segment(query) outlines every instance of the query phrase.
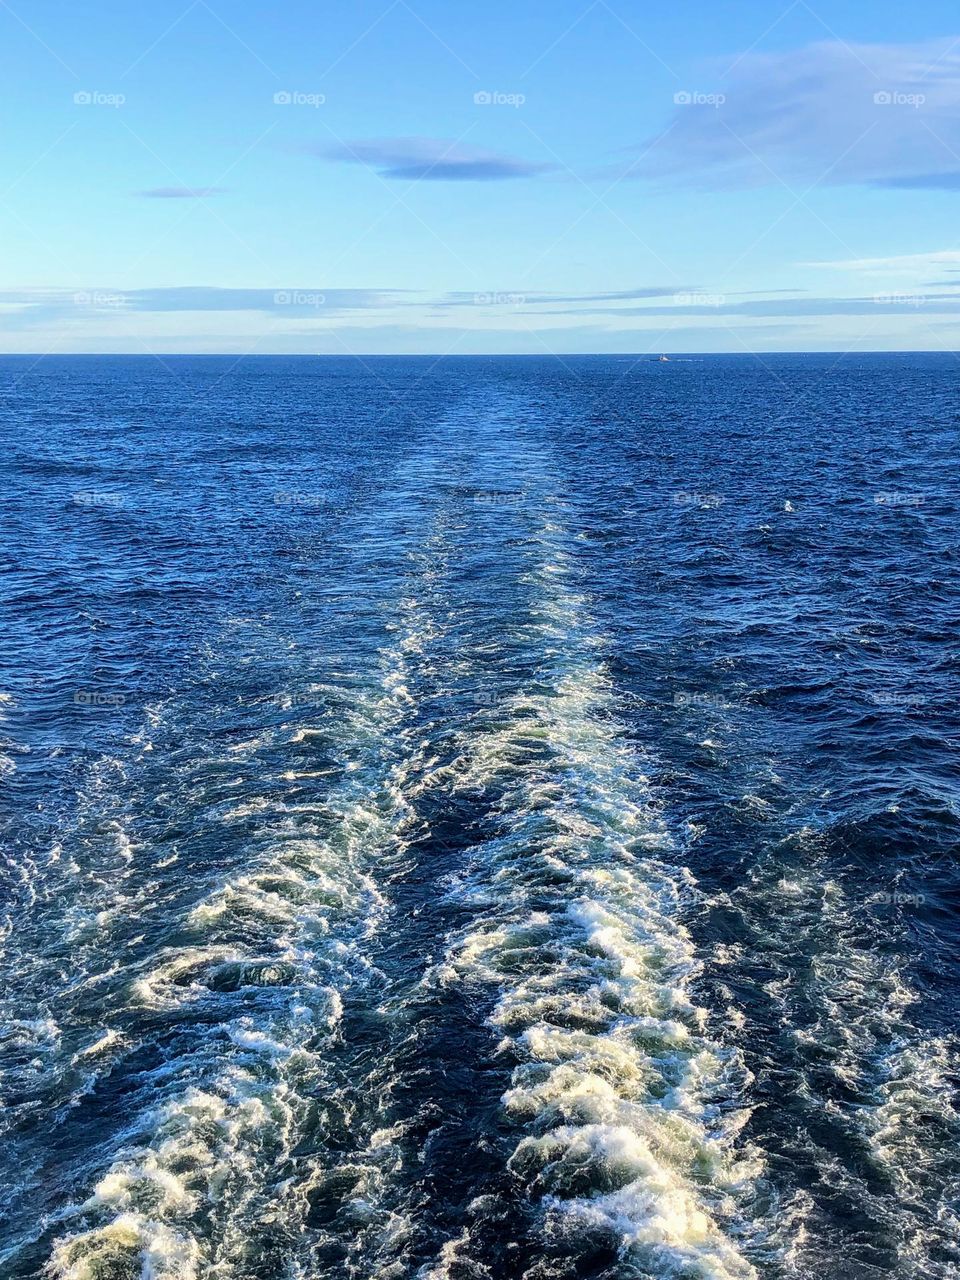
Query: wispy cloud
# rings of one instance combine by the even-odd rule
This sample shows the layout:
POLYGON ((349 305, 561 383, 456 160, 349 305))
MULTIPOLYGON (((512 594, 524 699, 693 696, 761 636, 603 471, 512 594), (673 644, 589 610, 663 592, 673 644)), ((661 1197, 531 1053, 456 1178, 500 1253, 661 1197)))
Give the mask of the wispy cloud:
POLYGON ((50 288, 0 291, 0 326, 7 331, 30 328, 52 321, 89 325, 119 317, 156 313, 244 313, 265 315, 286 330, 285 321, 309 320, 311 330, 333 320, 339 327, 345 319, 393 311, 394 315, 418 313, 423 320, 444 315, 470 321, 468 326, 489 329, 488 317, 516 313, 519 328, 553 317, 593 319, 599 322, 608 317, 634 322, 644 319, 693 317, 707 321, 725 318, 781 318, 806 316, 878 314, 878 308, 909 313, 924 305, 931 312, 949 313, 960 309, 960 299, 954 295, 894 294, 844 298, 810 297, 791 290, 774 290, 767 296, 707 293, 696 289, 646 285, 625 290, 570 293, 477 292, 458 291, 435 297, 413 290, 354 288, 288 287, 275 289, 202 286, 181 286, 117 290, 106 287, 75 291, 50 288))
POLYGON ((540 312, 538 316, 610 316, 635 319, 643 317, 699 317, 706 321, 734 317, 780 318, 830 316, 933 315, 960 314, 960 297, 953 295, 901 292, 879 292, 871 296, 849 297, 781 297, 730 303, 720 295, 704 295, 712 300, 703 302, 684 300, 685 295, 677 295, 677 303, 619 308, 595 308, 579 307, 540 312))
POLYGON ((885 187, 960 190, 960 41, 945 39, 912 45, 849 45, 835 40, 776 55, 746 54, 726 80, 718 66, 704 93, 678 95, 671 127, 652 143, 631 176, 667 178, 707 187, 735 187, 799 183, 860 184, 885 187))
POLYGON ((534 177, 556 169, 554 164, 532 162, 519 158, 468 146, 454 141, 421 137, 400 137, 357 140, 330 147, 326 146, 308 147, 304 149, 329 160, 366 165, 384 177, 404 180, 457 181, 492 181, 534 177))
POLYGON ((142 190, 134 193, 142 197, 160 199, 197 199, 226 194, 226 188, 216 186, 193 188, 182 186, 167 186, 142 190))
POLYGON ((493 290, 481 292, 455 291, 448 293, 433 305, 442 308, 451 308, 474 304, 485 304, 507 306, 527 306, 552 304, 628 301, 673 296, 678 290, 673 286, 644 286, 628 290, 610 292, 571 294, 535 292, 522 288, 493 290))
POLYGON ((773 329, 782 337, 789 328, 829 317, 913 317, 924 324, 937 316, 943 325, 960 316, 960 292, 937 293, 887 284, 887 291, 849 296, 815 296, 787 290, 772 291, 766 296, 711 293, 649 285, 625 290, 575 293, 450 293, 436 297, 419 291, 359 288, 288 287, 275 289, 192 286, 115 291, 108 288, 74 292, 49 288, 0 291, 0 330, 5 334, 35 334, 49 328, 70 333, 72 345, 91 350, 109 333, 122 345, 128 333, 183 332, 188 342, 209 341, 215 350, 214 332, 226 343, 242 332, 281 342, 285 335, 296 347, 297 335, 346 335, 363 330, 362 345, 392 331, 422 334, 409 349, 444 349, 452 335, 470 334, 469 349, 487 350, 495 334, 513 335, 504 347, 524 347, 524 334, 543 333, 569 352, 589 333, 597 345, 581 345, 579 350, 614 350, 621 339, 615 334, 700 334, 702 342, 713 342, 712 333, 764 334, 773 329), (168 322, 149 319, 159 314, 182 317, 168 322))
POLYGON ((154 312, 268 312, 279 318, 297 316, 321 317, 392 306, 404 295, 404 291, 357 288, 286 287, 276 289, 187 286, 177 287, 118 290, 107 287, 72 291, 55 289, 0 291, 0 308, 8 308, 7 318, 29 324, 55 317, 71 316, 78 319, 115 314, 154 312))
POLYGON ((929 190, 960 191, 960 168, 955 172, 946 172, 879 179, 873 185, 894 189, 929 190))
POLYGON ((391 304, 396 296, 393 291, 357 288, 289 287, 270 289, 224 288, 196 286, 192 287, 146 289, 132 291, 123 295, 132 309, 143 311, 253 311, 312 314, 321 309, 329 313, 381 307, 391 304))
POLYGON ((960 250, 943 250, 920 253, 871 258, 845 259, 802 263, 797 265, 813 268, 834 270, 867 275, 874 275, 930 273, 936 270, 955 270, 960 268, 960 250))

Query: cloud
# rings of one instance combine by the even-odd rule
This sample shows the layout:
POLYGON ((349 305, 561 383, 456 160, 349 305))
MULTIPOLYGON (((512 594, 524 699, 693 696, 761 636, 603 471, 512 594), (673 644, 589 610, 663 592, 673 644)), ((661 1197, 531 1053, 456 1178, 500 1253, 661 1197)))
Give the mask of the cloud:
POLYGON ((117 314, 172 312, 255 312, 270 313, 277 317, 308 316, 319 318, 326 316, 395 305, 406 291, 357 288, 289 287, 275 289, 185 286, 126 290, 96 288, 74 291, 51 289, 0 291, 0 307, 13 308, 11 314, 20 321, 30 323, 55 317, 87 317, 117 314))
POLYGON ((568 295, 534 294, 527 297, 527 303, 563 303, 619 301, 672 296, 677 292, 677 286, 665 287, 656 286, 613 292, 589 294, 568 295))
POLYGON ((214 186, 209 187, 193 188, 181 186, 169 186, 142 190, 135 193, 141 197, 163 199, 182 199, 205 198, 226 193, 226 188, 214 186))
POLYGON ((609 318, 632 323, 667 319, 677 322, 685 317, 720 326, 750 320, 778 320, 832 316, 939 315, 960 314, 960 296, 956 293, 924 293, 920 286, 851 297, 815 296, 779 289, 764 297, 649 286, 620 291, 573 294, 474 293, 454 292, 437 300, 417 291, 356 288, 290 287, 280 289, 185 286, 117 291, 106 288, 77 291, 46 289, 0 291, 0 327, 9 332, 57 321, 70 327, 149 314, 208 313, 269 316, 272 327, 291 332, 288 321, 307 320, 313 332, 333 321, 339 329, 345 318, 418 311, 423 320, 458 313, 461 324, 469 313, 469 328, 491 329, 490 319, 508 312, 517 316, 516 331, 553 318, 592 320, 600 324, 609 318))
POLYGON ((912 254, 872 258, 846 259, 799 263, 804 267, 833 270, 869 275, 914 275, 918 273, 927 274, 937 270, 960 270, 960 250, 945 250, 912 254))
POLYGON ((677 294, 676 304, 612 308, 596 308, 578 307, 538 313, 539 316, 613 316, 624 318, 697 316, 707 320, 728 317, 784 318, 831 316, 852 316, 915 315, 919 313, 934 315, 960 314, 960 297, 953 295, 928 295, 903 292, 879 292, 871 296, 853 297, 782 297, 729 303, 723 295, 704 295, 704 301, 688 300, 689 295, 677 294))
POLYGON ((373 289, 334 289, 319 287, 290 287, 277 289, 223 288, 201 286, 143 289, 122 294, 131 309, 142 311, 261 311, 285 314, 311 314, 321 311, 328 313, 379 307, 392 304, 394 298, 393 292, 373 289))
POLYGON ((333 147, 307 149, 329 160, 366 165, 384 177, 408 180, 453 181, 492 181, 532 177, 554 170, 556 165, 533 162, 471 147, 453 141, 420 137, 357 140, 333 147))
MULTIPOLYGON (((178 356, 186 353, 248 356, 255 338, 257 355, 326 355, 346 366, 352 357, 419 355, 432 362, 439 355, 455 360, 468 356, 528 355, 541 362, 598 353, 620 355, 629 364, 653 360, 661 352, 729 352, 743 357, 751 348, 758 351, 786 350, 817 341, 819 351, 830 346, 813 326, 797 323, 670 328, 668 335, 660 325, 646 329, 591 325, 544 328, 495 328, 473 329, 389 324, 342 326, 328 330, 313 328, 242 334, 222 327, 195 332, 95 333, 47 335, 41 348, 33 332, 18 342, 7 338, 2 345, 35 359, 39 350, 52 349, 51 368, 57 369, 57 354, 126 354, 145 360, 151 356, 178 356)), ((853 345, 849 338, 843 338, 843 350, 853 345)))
POLYGON ((481 304, 519 307, 532 305, 636 300, 673 296, 677 291, 676 286, 648 286, 614 292, 575 294, 571 295, 536 292, 529 292, 522 288, 509 290, 505 289, 482 291, 452 291, 432 305, 437 308, 452 308, 481 304))
MULTIPOLYGON (((410 354, 457 359, 474 355, 529 355, 541 360, 608 353, 654 360, 662 351, 727 351, 741 355, 753 344, 759 349, 784 347, 789 335, 806 335, 817 328, 804 322, 772 324, 737 323, 709 328, 682 324, 666 328, 660 325, 622 327, 603 323, 550 327, 539 326, 466 328, 455 325, 432 327, 398 324, 384 324, 338 327, 335 334, 311 329, 294 336, 286 333, 276 340, 278 351, 288 350, 302 340, 304 351, 340 357, 410 354)), ((269 351, 268 342, 258 345, 258 351, 269 351)))
MULTIPOLYGON (((706 292, 691 284, 656 284, 634 289, 620 289, 613 293, 526 293, 520 289, 487 293, 447 293, 447 300, 437 305, 442 306, 459 306, 466 302, 497 301, 516 306, 531 306, 558 305, 565 302, 577 303, 600 302, 639 302, 649 298, 675 298, 680 294, 695 294, 706 292)), ((752 289, 747 293, 731 293, 729 297, 749 297, 756 293, 765 296, 769 293, 805 293, 804 289, 752 289)), ((611 308, 612 314, 625 314, 620 307, 616 312, 611 308)), ((590 308, 584 306, 584 315, 590 315, 590 308)))
POLYGON ((849 45, 835 40, 779 54, 745 54, 726 77, 716 68, 716 92, 683 95, 689 100, 676 104, 669 129, 644 146, 628 172, 633 176, 667 179, 710 188, 732 188, 779 184, 858 184, 882 187, 960 190, 960 41, 946 39, 911 45, 849 45))
POLYGON ((939 190, 953 191, 960 190, 960 169, 956 172, 936 173, 923 175, 889 178, 876 180, 874 185, 892 189, 939 190))

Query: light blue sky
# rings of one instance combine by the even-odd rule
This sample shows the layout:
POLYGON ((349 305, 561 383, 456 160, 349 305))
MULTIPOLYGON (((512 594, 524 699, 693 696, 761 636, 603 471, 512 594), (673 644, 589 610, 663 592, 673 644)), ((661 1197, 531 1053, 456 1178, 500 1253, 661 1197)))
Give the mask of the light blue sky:
POLYGON ((0 6, 0 86, 4 123, 0 208, 4 248, 0 294, 0 350, 11 352, 532 352, 954 349, 960 346, 960 11, 941 0, 912 6, 890 0, 749 0, 653 5, 632 0, 359 0, 331 3, 314 0, 89 0, 5 0, 0 6))

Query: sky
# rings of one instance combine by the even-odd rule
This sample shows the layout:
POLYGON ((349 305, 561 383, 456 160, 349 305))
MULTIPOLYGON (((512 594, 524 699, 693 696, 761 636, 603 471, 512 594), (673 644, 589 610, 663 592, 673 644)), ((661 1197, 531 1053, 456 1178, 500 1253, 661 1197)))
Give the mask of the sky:
POLYGON ((220 0, 0 0, 0 99, 4 129, 0 175, 0 351, 12 353, 422 354, 951 350, 960 346, 960 10, 940 0, 905 6, 901 0, 687 0, 658 6, 634 0, 220 0))

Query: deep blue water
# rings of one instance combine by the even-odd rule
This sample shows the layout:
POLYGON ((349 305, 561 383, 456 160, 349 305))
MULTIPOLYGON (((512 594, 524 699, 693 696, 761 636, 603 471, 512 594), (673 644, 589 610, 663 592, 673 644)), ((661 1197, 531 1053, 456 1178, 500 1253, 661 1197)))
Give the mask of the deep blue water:
POLYGON ((958 704, 960 363, 952 356, 642 359, 3 358, 0 362, 0 525, 4 592, 0 1006, 0 1275, 88 1280, 498 1280, 948 1277, 960 1275, 958 1055, 958 704))

